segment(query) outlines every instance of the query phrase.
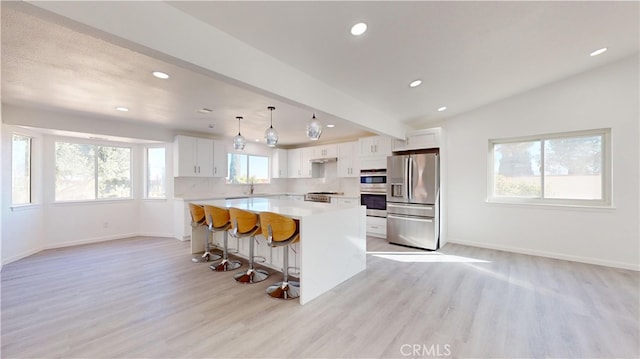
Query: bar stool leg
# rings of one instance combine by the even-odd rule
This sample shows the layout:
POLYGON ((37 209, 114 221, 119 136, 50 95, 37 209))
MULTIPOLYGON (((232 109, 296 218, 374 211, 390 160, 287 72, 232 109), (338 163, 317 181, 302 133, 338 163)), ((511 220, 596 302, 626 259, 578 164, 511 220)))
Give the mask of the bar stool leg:
POLYGON ((221 272, 234 270, 239 268, 243 264, 239 261, 235 260, 228 260, 228 233, 226 230, 223 235, 223 255, 221 263, 211 265, 209 268, 217 272, 221 272))
POLYGON ((206 228, 205 249, 205 250, 203 254, 199 257, 194 257, 193 256, 192 261, 196 263, 201 263, 218 260, 222 258, 221 256, 217 254, 211 253, 209 243, 211 234, 211 230, 207 229, 206 228))
POLYGON ((254 237, 250 237, 249 265, 249 269, 245 272, 241 272, 234 275, 234 279, 238 282, 243 283, 257 283, 262 281, 268 278, 270 274, 266 271, 261 269, 254 269, 254 237))
POLYGON ((289 267, 288 258, 288 246, 283 247, 284 252, 283 257, 283 282, 278 282, 268 287, 266 291, 268 295, 275 298, 282 299, 294 299, 300 297, 300 283, 296 281, 288 281, 288 271, 289 267))

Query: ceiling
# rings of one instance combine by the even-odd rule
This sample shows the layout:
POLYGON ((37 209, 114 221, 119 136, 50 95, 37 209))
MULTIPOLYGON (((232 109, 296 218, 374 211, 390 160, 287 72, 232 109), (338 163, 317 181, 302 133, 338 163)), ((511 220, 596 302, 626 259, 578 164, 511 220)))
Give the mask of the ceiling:
MULTIPOLYGON (((421 128, 521 92, 636 54, 639 42, 639 2, 350 2, 231 2, 168 2, 167 7, 196 24, 201 23, 226 33, 239 44, 251 47, 256 54, 276 59, 321 85, 353 101, 356 109, 371 109, 401 127, 421 128), (359 20, 368 23, 368 32, 355 38, 348 31, 359 20), (588 54, 602 46, 610 50, 596 58, 588 54), (412 89, 407 84, 416 78, 424 81, 421 86, 412 89), (446 105, 447 111, 436 111, 446 105)), ((380 132, 363 120, 340 115, 330 104, 283 96, 275 81, 260 86, 212 70, 183 58, 126 42, 92 28, 86 20, 84 25, 26 4, 2 2, 2 102, 160 126, 178 131, 200 132, 230 138, 237 133, 236 116, 243 116, 242 133, 249 139, 261 139, 269 121, 267 106, 275 106, 274 127, 280 132, 280 145, 293 146, 308 144, 303 128, 314 112, 324 124, 336 124, 335 128, 325 128, 321 141, 338 141, 380 132), (167 81, 154 78, 150 73, 159 69, 172 75, 167 81), (116 105, 130 108, 126 113, 114 111, 116 105), (212 113, 197 112, 208 107, 212 113)))

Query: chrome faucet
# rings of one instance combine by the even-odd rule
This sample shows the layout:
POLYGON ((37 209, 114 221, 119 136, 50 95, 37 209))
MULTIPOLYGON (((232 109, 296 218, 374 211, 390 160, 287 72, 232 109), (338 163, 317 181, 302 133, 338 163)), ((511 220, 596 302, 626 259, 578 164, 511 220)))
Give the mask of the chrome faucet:
POLYGON ((254 183, 252 182, 250 182, 250 193, 251 195, 254 194, 254 183))

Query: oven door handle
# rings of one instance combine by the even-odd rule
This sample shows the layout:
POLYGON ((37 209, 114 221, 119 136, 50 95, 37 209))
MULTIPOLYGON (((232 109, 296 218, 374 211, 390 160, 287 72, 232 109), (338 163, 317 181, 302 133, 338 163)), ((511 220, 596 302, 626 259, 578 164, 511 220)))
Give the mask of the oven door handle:
POLYGON ((386 191, 375 192, 367 191, 361 191, 360 194, 369 195, 381 195, 386 197, 386 191))

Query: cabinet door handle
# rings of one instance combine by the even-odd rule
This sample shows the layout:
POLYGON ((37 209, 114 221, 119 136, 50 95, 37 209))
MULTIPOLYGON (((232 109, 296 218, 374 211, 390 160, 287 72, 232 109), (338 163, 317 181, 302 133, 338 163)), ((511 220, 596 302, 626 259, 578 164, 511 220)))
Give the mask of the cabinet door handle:
POLYGON ((217 174, 217 167, 214 167, 214 174, 217 174))
POLYGON ((197 166, 194 166, 194 173, 197 173, 197 166))

